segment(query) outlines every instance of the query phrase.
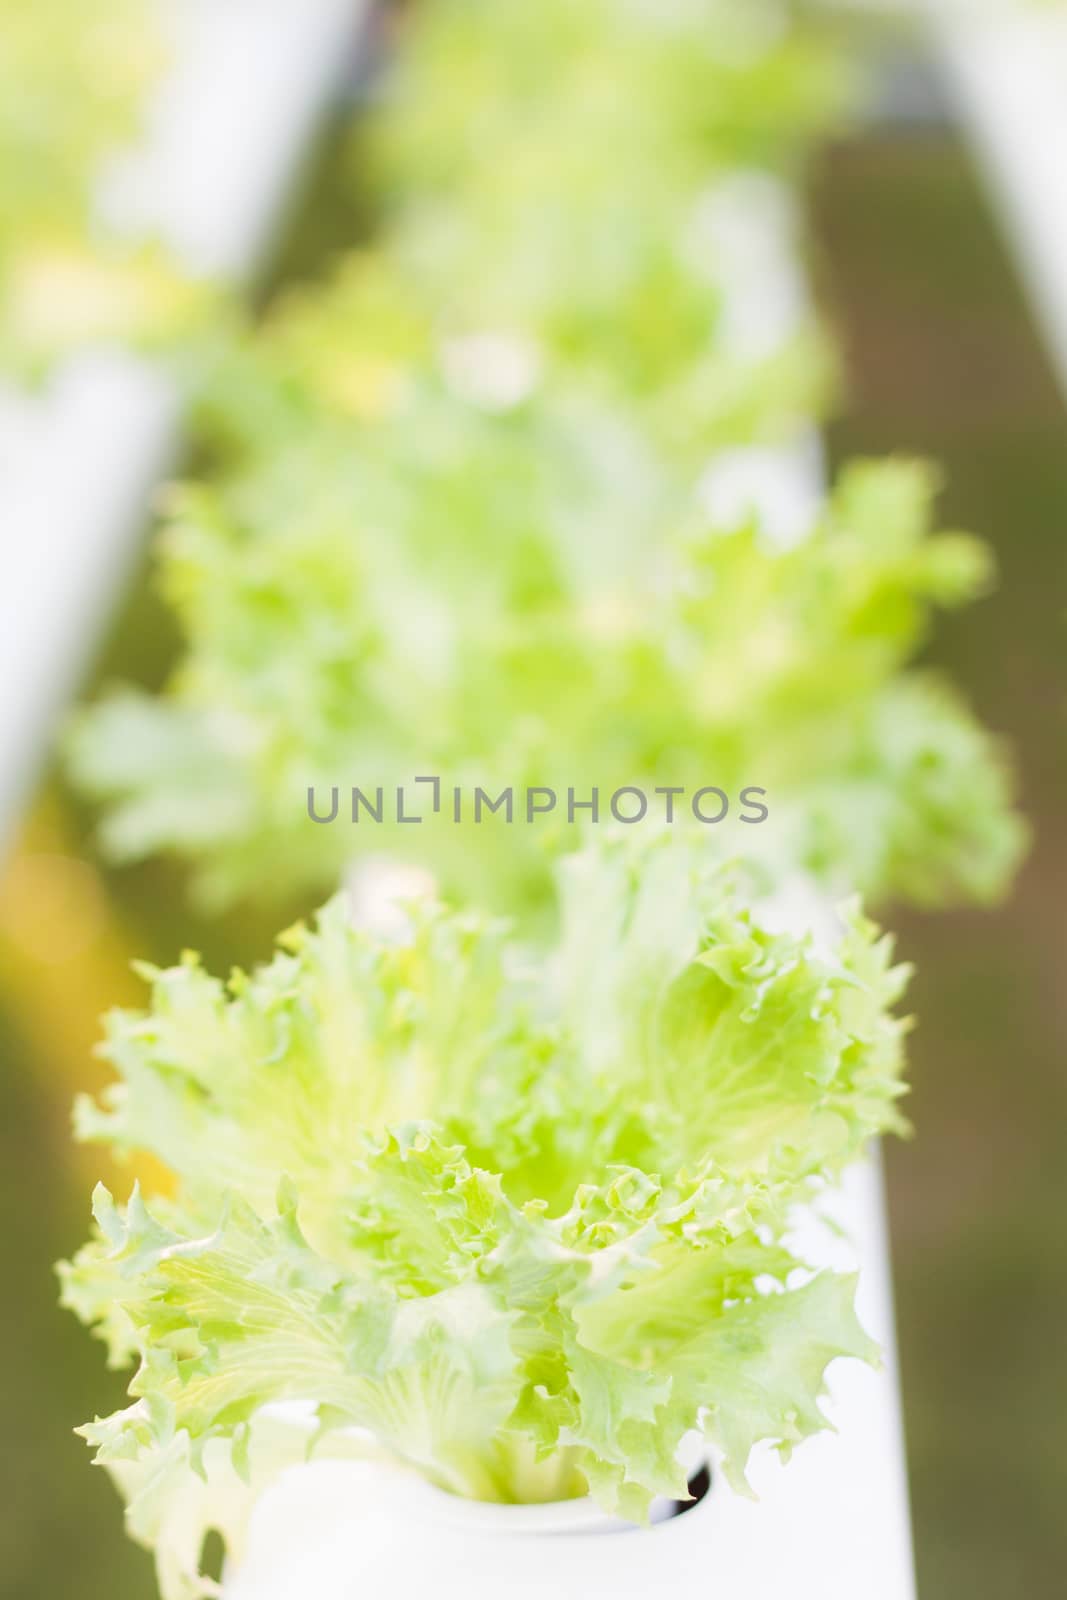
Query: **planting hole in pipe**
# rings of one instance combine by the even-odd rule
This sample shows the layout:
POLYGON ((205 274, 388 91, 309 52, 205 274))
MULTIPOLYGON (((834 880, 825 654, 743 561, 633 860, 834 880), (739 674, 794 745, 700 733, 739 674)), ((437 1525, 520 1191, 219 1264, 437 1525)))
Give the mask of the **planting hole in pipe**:
POLYGON ((199 1566, 201 1576, 219 1584, 224 1576, 225 1558, 225 1543, 222 1533, 216 1529, 210 1529, 205 1535, 201 1551, 199 1566))
POLYGON ((712 1487, 713 1480, 710 1468, 705 1462, 694 1475, 690 1477, 688 1486, 690 1498, 674 1502, 668 1520, 680 1517, 693 1510, 706 1498, 712 1487))

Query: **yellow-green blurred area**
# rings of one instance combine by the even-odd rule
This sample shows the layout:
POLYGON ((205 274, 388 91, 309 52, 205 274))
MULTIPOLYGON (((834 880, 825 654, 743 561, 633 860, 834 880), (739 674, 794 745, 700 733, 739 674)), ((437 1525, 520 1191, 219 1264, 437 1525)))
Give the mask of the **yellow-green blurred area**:
MULTIPOLYGON (((1059 822, 1067 799, 1067 417, 967 156, 945 131, 929 126, 869 134, 826 153, 812 187, 812 208, 823 299, 844 340, 851 394, 830 439, 835 456, 890 451, 930 453, 947 469, 946 521, 976 530, 997 549, 1002 577, 997 594, 940 626, 934 650, 990 725, 1013 740, 1038 844, 1009 905, 992 913, 893 916, 903 954, 919 967, 911 998, 920 1020, 913 1048, 915 1142, 889 1156, 896 1278, 920 1587, 924 1600, 1051 1600, 1062 1591, 1067 1325, 1067 966, 1061 930, 1067 891, 1067 844, 1059 822)), ((0 1594, 13 1600, 146 1600, 156 1592, 147 1557, 124 1541, 117 1499, 71 1430, 74 1422, 118 1405, 123 1385, 73 1319, 58 1311, 51 1263, 85 1236, 91 1187, 99 1177, 125 1191, 136 1174, 111 1172, 102 1154, 70 1145, 69 1102, 103 1080, 91 1051, 102 1009, 139 1000, 133 956, 164 962, 195 945, 217 971, 264 955, 275 928, 252 914, 204 923, 189 909, 178 873, 158 865, 112 874, 93 855, 90 817, 58 784, 47 783, 0 882, 0 1051, 5 1304, 0 1326, 0 1369, 5 1375, 0 1522, 0 1594)), ((161 682, 176 642, 143 574, 114 630, 96 675, 161 682)), ((359 233, 359 218, 335 216, 328 173, 295 227, 284 274, 308 272, 339 241, 359 233)))

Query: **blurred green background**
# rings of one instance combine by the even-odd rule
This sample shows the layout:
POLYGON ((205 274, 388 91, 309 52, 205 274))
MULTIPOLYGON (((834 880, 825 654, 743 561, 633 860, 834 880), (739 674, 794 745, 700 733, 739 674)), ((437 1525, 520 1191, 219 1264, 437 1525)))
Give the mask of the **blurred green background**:
POLYGON ((920 1593, 924 1600, 1003 1600, 1020 1594, 1048 1600, 1064 1592, 1063 1503, 1067 1485, 1067 1019, 1064 929, 1067 881, 1067 416, 992 218, 962 150, 941 132, 930 129, 853 143, 828 154, 813 194, 825 296, 846 344, 850 392, 848 416, 831 431, 834 455, 894 449, 928 452, 945 466, 947 519, 984 535, 997 551, 1001 583, 991 599, 943 622, 930 653, 969 693, 986 723, 1011 738, 1021 770, 1023 804, 1035 831, 1035 846, 1010 902, 992 914, 893 915, 902 953, 918 966, 910 1001, 920 1020, 912 1050, 916 1141, 888 1152, 898 1312, 920 1593))
MULTIPOLYGON (((931 453, 947 469, 946 518, 981 534, 998 550, 1003 579, 996 596, 942 623, 931 653, 969 692, 983 718, 1013 741, 1038 842, 1012 902, 994 914, 893 915, 903 955, 916 962, 913 1114, 920 1137, 889 1155, 902 1362, 920 1586, 923 1600, 1052 1600, 1061 1590, 1067 1460, 1061 1444, 1067 1387, 1067 1069, 1067 999, 1060 928, 1067 891, 1067 839, 1059 825, 1067 796, 1067 539, 1067 419, 1003 246, 966 155, 946 130, 933 123, 875 130, 827 152, 812 180, 816 277, 846 347, 848 396, 830 440, 834 457, 892 450, 931 453)), ((102 1354, 56 1306, 51 1264, 84 1236, 91 1182, 106 1175, 99 1153, 72 1150, 67 1134, 71 1096, 100 1080, 90 1054, 100 1009, 138 996, 126 966, 133 953, 169 962, 185 944, 200 947, 217 968, 258 958, 274 930, 248 916, 201 926, 184 906, 177 877, 158 865, 113 876, 90 864, 89 820, 68 794, 48 783, 0 883, 0 1068, 4 1098, 0 1176, 7 1254, 0 1368, 7 1375, 0 1524, 0 1594, 7 1600, 148 1600, 155 1592, 148 1559, 124 1540, 117 1501, 70 1425, 117 1402, 122 1383, 104 1376, 102 1354)), ((143 574, 115 628, 97 673, 160 681, 174 642, 143 574)), ((362 218, 338 205, 328 159, 291 232, 278 277, 314 272, 334 247, 359 236, 362 218)))

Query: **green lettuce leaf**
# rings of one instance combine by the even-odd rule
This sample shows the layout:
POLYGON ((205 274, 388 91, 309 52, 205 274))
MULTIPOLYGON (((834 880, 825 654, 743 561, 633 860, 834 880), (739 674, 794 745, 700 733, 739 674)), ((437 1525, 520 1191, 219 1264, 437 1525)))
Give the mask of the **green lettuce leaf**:
POLYGON ((899 1126, 902 1024, 891 1015, 905 977, 869 924, 853 913, 834 951, 764 928, 743 871, 664 834, 651 843, 607 839, 567 866, 559 949, 537 958, 500 924, 426 905, 412 907, 407 934, 386 940, 352 925, 342 896, 309 929, 292 930, 272 963, 222 985, 190 958, 170 971, 149 970, 151 1009, 111 1017, 105 1049, 120 1077, 100 1107, 80 1105, 82 1135, 158 1156, 174 1173, 173 1193, 146 1203, 136 1188, 125 1208, 98 1190, 93 1239, 62 1272, 64 1302, 103 1336, 115 1364, 136 1363, 129 1408, 84 1430, 131 1502, 131 1531, 156 1549, 167 1600, 197 1595, 198 1537, 224 1517, 192 1479, 221 1484, 238 1541, 252 1487, 308 1452, 377 1453, 455 1494, 495 1501, 554 1499, 592 1491, 606 1507, 640 1521, 653 1495, 685 1495, 679 1449, 685 1434, 702 1427, 739 1485, 751 1447, 763 1440, 785 1452, 820 1426, 824 1369, 837 1355, 871 1356, 852 1310, 852 1281, 808 1272, 783 1243, 794 1205, 838 1172, 872 1134, 899 1126))
POLYGON ((365 847, 420 856, 450 893, 512 911, 545 907, 552 859, 579 837, 558 815, 542 828, 490 826, 316 827, 306 815, 308 788, 394 790, 420 773, 439 773, 444 785, 615 791, 620 784, 761 787, 773 798, 773 825, 748 841, 789 872, 806 867, 845 891, 935 903, 997 894, 1009 877, 1023 842, 1001 753, 955 696, 911 672, 935 608, 963 603, 988 585, 988 560, 973 540, 932 532, 932 477, 914 462, 853 466, 800 545, 786 550, 759 518, 713 516, 693 491, 724 447, 794 440, 817 412, 827 367, 803 307, 755 345, 736 328, 767 248, 755 235, 786 231, 774 188, 849 100, 840 51, 814 22, 772 3, 521 0, 447 0, 404 31, 370 140, 388 193, 378 243, 342 259, 324 282, 283 295, 260 326, 213 339, 199 405, 210 470, 171 500, 161 551, 162 586, 186 636, 186 650, 162 698, 119 692, 83 717, 70 742, 73 774, 107 808, 103 842, 121 860, 167 850, 192 861, 200 894, 213 907, 249 894, 326 892, 365 847), (724 202, 737 228, 755 233, 731 268, 720 225, 724 202))
POLYGON ((458 327, 521 329, 574 369, 596 368, 600 380, 631 396, 658 392, 669 408, 681 400, 684 374, 699 363, 715 319, 715 257, 699 236, 700 209, 725 169, 795 169, 817 135, 837 124, 850 97, 844 57, 813 26, 786 28, 760 0, 741 10, 717 0, 657 7, 596 0, 579 7, 555 0, 533 7, 507 1, 490 6, 456 3, 436 8, 408 38, 391 77, 387 115, 380 119, 375 143, 390 211, 389 245, 404 272, 429 296, 437 314, 458 327), (545 116, 546 84, 551 84, 552 114, 545 116))
POLYGON ((986 588, 991 573, 983 547, 958 533, 931 533, 933 476, 910 462, 854 464, 803 543, 783 549, 753 517, 728 526, 678 507, 637 445, 597 424, 561 432, 552 419, 469 416, 439 441, 433 427, 335 472, 323 467, 325 445, 281 457, 259 486, 220 496, 203 488, 179 501, 164 549, 166 587, 188 633, 188 652, 163 700, 122 692, 86 713, 71 738, 73 768, 87 789, 110 802, 104 841, 123 859, 165 848, 193 859, 201 892, 210 902, 331 885, 360 851, 391 852, 428 864, 445 890, 508 911, 546 905, 552 855, 577 843, 581 829, 566 820, 567 793, 600 790, 602 811, 619 785, 670 785, 694 792, 712 782, 734 798, 749 784, 766 790, 771 819, 759 829, 724 825, 771 866, 816 872, 837 891, 938 903, 999 893, 1020 857, 1024 831, 1011 809, 1011 783, 1001 751, 944 683, 908 665, 928 634, 933 608, 960 605, 986 588), (418 773, 441 774, 443 810, 417 827, 349 822, 348 788, 391 795, 418 773), (521 824, 470 819, 474 785, 514 791, 521 824), (525 788, 548 784, 560 796, 554 816, 529 827, 522 819, 525 788), (325 796, 338 786, 339 820, 319 827, 307 818, 308 787, 325 796), (646 518, 657 505, 677 532, 652 540, 646 518), (452 822, 449 785, 467 790, 465 821, 452 822))
POLYGON ((335 1243, 337 1197, 351 1181, 354 1131, 372 1134, 428 1117, 499 1170, 505 1151, 513 1194, 566 1206, 589 1172, 620 1161, 671 1173, 711 1157, 729 1170, 792 1180, 835 1171, 876 1132, 899 1127, 903 1026, 892 1014, 906 977, 872 924, 850 911, 837 951, 822 955, 809 937, 770 933, 746 907, 751 885, 705 849, 683 847, 663 834, 648 842, 606 838, 566 864, 559 952, 550 959, 528 957, 500 923, 422 906, 405 941, 386 941, 351 924, 346 896, 336 897, 311 929, 295 928, 272 963, 224 983, 206 973, 192 956, 170 970, 143 969, 152 989, 149 1012, 111 1014, 102 1051, 120 1075, 99 1104, 83 1099, 77 1107, 78 1132, 126 1151, 148 1151, 183 1176, 186 1194, 214 1208, 223 1192, 236 1189, 259 1209, 271 1203, 282 1171, 298 1184, 315 1242, 335 1243))

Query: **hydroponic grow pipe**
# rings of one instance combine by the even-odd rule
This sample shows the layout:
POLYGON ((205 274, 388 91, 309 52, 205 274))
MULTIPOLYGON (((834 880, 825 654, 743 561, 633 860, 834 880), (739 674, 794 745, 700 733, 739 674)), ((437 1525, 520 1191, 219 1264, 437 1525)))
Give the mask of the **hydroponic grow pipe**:
MULTIPOLYGON (((52 375, 44 391, 30 395, 0 387, 0 685, 0 851, 4 848, 60 713, 73 693, 138 546, 153 490, 172 464, 178 447, 181 407, 177 385, 149 363, 115 351, 94 352, 72 360, 52 375)), ((101 203, 132 234, 158 237, 194 272, 238 285, 252 274, 268 246, 324 109, 350 69, 367 0, 173 0, 168 9, 175 36, 174 58, 151 109, 146 141, 119 163, 102 188, 101 203)))
POLYGON ((1063 386, 1067 392, 1067 12, 1060 8, 965 4, 963 0, 925 0, 936 52, 961 123, 971 139, 1042 330, 1049 354, 1063 386))

